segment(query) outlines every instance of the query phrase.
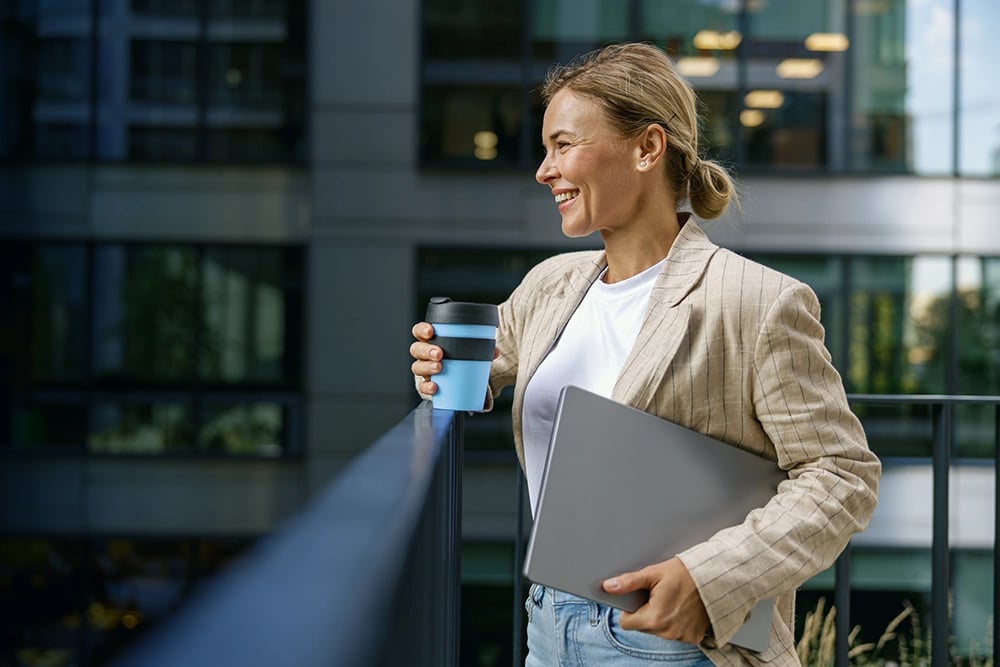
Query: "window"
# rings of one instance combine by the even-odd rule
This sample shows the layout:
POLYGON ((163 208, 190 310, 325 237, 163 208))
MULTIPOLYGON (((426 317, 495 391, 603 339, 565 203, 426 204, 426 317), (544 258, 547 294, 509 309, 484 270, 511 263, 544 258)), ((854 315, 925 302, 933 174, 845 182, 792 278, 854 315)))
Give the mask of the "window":
POLYGON ((420 157, 425 166, 535 166, 541 117, 536 91, 548 68, 613 41, 636 40, 652 42, 665 50, 696 89, 703 107, 703 149, 708 155, 748 171, 901 173, 986 176, 1000 176, 1000 114, 990 66, 998 49, 988 36, 1000 17, 991 0, 972 0, 962 7, 960 32, 955 0, 885 0, 800 2, 796 0, 593 0, 570 2, 563 0, 499 0, 471 5, 450 0, 423 0, 420 157), (961 71, 956 82, 954 56, 956 35, 960 38, 961 71), (954 150, 957 132, 961 150, 954 150))
POLYGON ((69 448, 104 454, 206 453, 272 457, 295 451, 300 440, 301 359, 298 342, 302 330, 303 254, 299 247, 203 246, 176 244, 80 244, 20 243, 0 246, 0 311, 7 320, 0 341, 0 445, 20 449, 69 448))
POLYGON ((130 0, 124 20, 107 2, 44 2, 25 18, 4 22, 0 34, 4 65, 0 71, 0 161, 102 161, 283 163, 304 161, 306 20, 304 0, 214 0, 210 2, 146 0, 130 0), (118 29, 97 29, 111 20, 118 29))

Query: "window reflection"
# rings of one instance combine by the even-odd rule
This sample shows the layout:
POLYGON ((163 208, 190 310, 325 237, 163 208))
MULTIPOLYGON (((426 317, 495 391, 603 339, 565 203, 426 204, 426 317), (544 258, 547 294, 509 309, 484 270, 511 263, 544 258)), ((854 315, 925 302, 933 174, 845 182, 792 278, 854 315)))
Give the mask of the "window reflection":
POLYGON ((575 56, 604 44, 626 39, 628 34, 628 4, 619 0, 536 0, 534 4, 533 25, 533 55, 537 60, 549 62, 570 60, 575 56))
POLYGON ((853 288, 849 296, 850 320, 851 326, 847 375, 849 390, 864 393, 945 393, 951 284, 950 260, 945 257, 916 257, 852 258, 850 263, 853 288))
POLYGON ((167 381, 193 377, 196 357, 195 319, 197 311, 196 257, 193 248, 173 247, 107 245, 97 249, 93 270, 95 288, 93 350, 95 372, 105 379, 167 381))
POLYGON ((996 37, 1000 32, 1000 5, 994 0, 962 0, 961 8, 960 79, 959 119, 961 136, 958 170, 964 176, 1000 176, 1000 88, 997 84, 996 66, 1000 59, 1000 41, 996 37))
POLYGON ((517 60, 521 55, 522 0, 481 0, 473 3, 462 0, 425 0, 422 5, 423 54, 426 59, 441 59, 464 58, 480 60, 517 60))
POLYGON ((105 454, 160 455, 165 453, 194 449, 194 421, 191 406, 182 400, 153 402, 136 399, 123 399, 118 401, 100 400, 95 403, 92 410, 88 448, 91 452, 105 454))
POLYGON ((236 403, 210 402, 203 407, 205 419, 198 432, 198 445, 200 450, 210 452, 222 452, 232 455, 277 456, 283 452, 282 444, 285 439, 286 421, 283 407, 279 404, 259 402, 255 403, 236 403))
POLYGON ((855 17, 855 38, 851 47, 854 69, 854 123, 852 145, 856 167, 865 170, 946 174, 951 172, 953 108, 949 94, 953 87, 953 16, 951 0, 932 0, 916 3, 899 0, 883 0, 860 5, 855 17))
POLYGON ((294 297, 284 289, 286 265, 283 254, 264 253, 251 249, 208 249, 202 263, 203 298, 202 309, 205 326, 201 344, 200 375, 206 379, 224 381, 284 382, 290 380, 286 359, 288 319, 295 311, 294 297))
POLYGON ((521 109, 520 92, 517 88, 481 86, 473 87, 429 86, 423 90, 423 116, 421 126, 421 154, 425 160, 476 163, 512 163, 517 159, 519 136, 521 129, 521 109))
POLYGON ((86 1, 27 3, 38 7, 5 23, 0 33, 0 52, 5 54, 0 71, 0 160, 126 160, 169 162, 226 161, 280 162, 304 159, 305 77, 305 3, 301 0, 223 0, 199 1, 130 0, 127 8, 86 1), (115 29, 97 29, 103 25, 115 25, 115 29))

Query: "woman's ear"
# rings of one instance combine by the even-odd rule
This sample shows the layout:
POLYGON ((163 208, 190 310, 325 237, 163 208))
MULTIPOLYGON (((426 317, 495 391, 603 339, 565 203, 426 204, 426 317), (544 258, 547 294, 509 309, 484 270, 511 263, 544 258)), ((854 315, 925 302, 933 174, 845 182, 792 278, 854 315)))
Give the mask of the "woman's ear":
POLYGON ((652 123, 640 134, 637 146, 638 150, 638 156, 637 165, 640 170, 648 170, 656 166, 666 152, 668 140, 665 130, 660 124, 652 123))

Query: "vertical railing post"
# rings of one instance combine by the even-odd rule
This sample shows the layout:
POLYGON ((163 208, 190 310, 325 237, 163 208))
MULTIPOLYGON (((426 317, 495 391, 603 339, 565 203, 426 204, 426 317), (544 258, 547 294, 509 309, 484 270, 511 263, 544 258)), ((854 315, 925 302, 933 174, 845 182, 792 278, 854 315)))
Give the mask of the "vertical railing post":
POLYGON ((835 581, 834 602, 836 611, 835 622, 835 667, 847 667, 849 663, 848 656, 849 651, 848 638, 850 630, 850 543, 838 558, 835 565, 835 581))
POLYGON ((950 599, 949 524, 949 482, 951 451, 951 427, 953 404, 937 404, 932 405, 933 450, 932 454, 933 470, 932 502, 933 506, 932 541, 931 640, 931 664, 935 667, 941 667, 950 664, 949 651, 950 621, 949 616, 950 599))
POLYGON ((1000 551, 998 547, 1000 543, 1000 405, 996 405, 994 415, 994 428, 995 432, 994 441, 994 515, 995 519, 993 547, 993 627, 992 648, 993 664, 997 664, 1000 653, 1000 551))
POLYGON ((461 593, 462 487, 464 432, 464 412, 457 411, 454 415, 445 454, 446 477, 445 492, 447 499, 445 517, 447 524, 443 533, 445 537, 445 555, 444 571, 446 575, 445 585, 446 611, 445 615, 446 625, 444 636, 444 667, 456 667, 460 664, 461 612, 461 593))
POLYGON ((523 590, 523 563, 524 545, 523 532, 524 510, 524 495, 523 491, 524 477, 519 464, 516 469, 515 480, 515 492, 516 504, 514 538, 513 611, 512 667, 519 667, 523 665, 522 656, 524 641, 522 630, 525 594, 523 590))

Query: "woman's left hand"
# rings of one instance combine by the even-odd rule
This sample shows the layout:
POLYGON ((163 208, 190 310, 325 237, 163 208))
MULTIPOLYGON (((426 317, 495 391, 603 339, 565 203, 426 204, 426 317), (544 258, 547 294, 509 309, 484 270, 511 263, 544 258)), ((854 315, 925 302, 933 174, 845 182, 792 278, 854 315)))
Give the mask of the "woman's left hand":
POLYGON ((645 589, 649 591, 649 601, 634 612, 622 612, 620 619, 621 628, 644 631, 667 639, 681 641, 697 645, 705 639, 710 627, 710 620, 697 588, 687 569, 677 557, 649 566, 638 571, 622 574, 604 581, 602 586, 607 593, 622 594, 645 589))

